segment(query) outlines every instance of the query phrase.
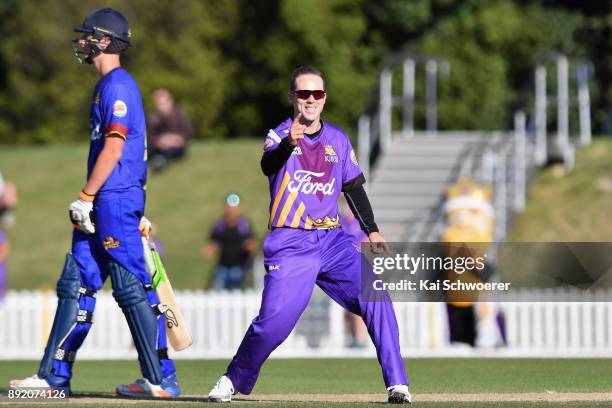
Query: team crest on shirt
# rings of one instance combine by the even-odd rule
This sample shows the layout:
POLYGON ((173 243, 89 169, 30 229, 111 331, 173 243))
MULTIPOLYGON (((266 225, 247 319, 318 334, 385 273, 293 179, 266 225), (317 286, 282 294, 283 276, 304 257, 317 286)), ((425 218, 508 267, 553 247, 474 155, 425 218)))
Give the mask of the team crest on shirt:
POLYGON ((334 150, 332 145, 326 145, 325 148, 325 155, 329 155, 336 156, 336 152, 334 150))
POLYGON ((103 244, 106 251, 107 250, 108 252, 109 249, 118 248, 120 245, 120 241, 111 236, 109 236, 104 240, 103 244))
POLYGON ((302 153, 301 147, 299 146, 297 146, 293 149, 292 154, 293 155, 301 155, 302 153))
POLYGON ((120 117, 125 117, 127 114, 127 106, 125 102, 119 99, 114 102, 113 107, 113 116, 120 117))
POLYGON ((332 145, 326 145, 325 148, 325 161, 331 163, 337 163, 338 161, 338 157, 335 151, 334 150, 332 145))

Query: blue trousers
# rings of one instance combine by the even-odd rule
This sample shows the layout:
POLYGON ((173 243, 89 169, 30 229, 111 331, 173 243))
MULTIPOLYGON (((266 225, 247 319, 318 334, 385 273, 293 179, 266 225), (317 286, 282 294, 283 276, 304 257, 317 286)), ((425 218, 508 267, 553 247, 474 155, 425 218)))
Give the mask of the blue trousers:
MULTIPOLYGON (((137 192, 123 196, 98 197, 94 203, 93 218, 97 231, 90 236, 74 228, 72 240, 72 254, 78 266, 81 286, 92 292, 97 292, 102 288, 109 274, 108 261, 113 260, 135 275, 144 286, 151 284, 151 278, 146 270, 143 252, 143 247, 138 225, 144 209, 144 193, 137 192)), ((160 357, 161 370, 164 377, 172 374, 176 371, 173 361, 167 358, 167 342, 165 328, 165 318, 160 314, 158 321, 157 347, 160 357)), ((63 348, 68 351, 78 351, 91 328, 92 323, 80 322, 75 325, 66 338, 63 348)), ((54 360, 53 368, 56 375, 71 378, 73 362, 54 360)), ((80 309, 94 313, 96 298, 87 294, 82 294, 79 299, 80 309)), ((154 290, 148 290, 146 294, 149 305, 159 304, 159 298, 154 290)))
POLYGON ((242 284, 244 277, 245 271, 242 266, 228 266, 218 265, 215 270, 213 288, 217 290, 225 289, 228 290, 241 289, 242 284))

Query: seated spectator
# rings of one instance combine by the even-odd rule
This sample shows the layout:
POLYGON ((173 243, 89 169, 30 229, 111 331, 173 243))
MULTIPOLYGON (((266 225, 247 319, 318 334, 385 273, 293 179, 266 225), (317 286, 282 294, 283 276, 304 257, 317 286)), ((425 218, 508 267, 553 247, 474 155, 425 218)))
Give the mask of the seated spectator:
POLYGON ((15 223, 15 209, 17 205, 17 192, 14 184, 10 182, 5 182, 0 172, 0 227, 12 227, 15 223))
POLYGON ((5 182, 0 172, 0 303, 3 299, 5 294, 7 276, 6 265, 10 250, 10 245, 7 237, 2 227, 10 227, 14 225, 15 221, 14 211, 17 204, 17 193, 14 184, 9 182, 5 182))
POLYGON ((166 168, 171 161, 183 158, 186 152, 187 145, 193 136, 193 132, 191 122, 185 113, 176 106, 172 94, 167 90, 162 88, 155 91, 153 94, 155 109, 147 118, 148 151, 149 159, 153 172, 159 172, 166 168))
POLYGON ((210 241, 202 247, 202 255, 208 259, 218 255, 218 264, 214 271, 213 288, 231 290, 241 288, 246 274, 252 262, 252 258, 257 248, 257 243, 253 236, 250 222, 240 214, 240 197, 235 194, 230 194, 226 199, 223 218, 216 222, 210 234, 210 241))

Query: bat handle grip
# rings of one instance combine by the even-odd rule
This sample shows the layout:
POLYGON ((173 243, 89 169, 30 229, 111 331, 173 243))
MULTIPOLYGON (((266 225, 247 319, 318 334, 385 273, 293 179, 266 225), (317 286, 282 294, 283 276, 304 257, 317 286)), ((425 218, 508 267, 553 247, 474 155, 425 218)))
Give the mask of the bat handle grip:
POLYGON ((146 237, 142 236, 143 250, 146 268, 151 277, 155 275, 156 269, 155 264, 152 253, 153 249, 149 241, 146 237))

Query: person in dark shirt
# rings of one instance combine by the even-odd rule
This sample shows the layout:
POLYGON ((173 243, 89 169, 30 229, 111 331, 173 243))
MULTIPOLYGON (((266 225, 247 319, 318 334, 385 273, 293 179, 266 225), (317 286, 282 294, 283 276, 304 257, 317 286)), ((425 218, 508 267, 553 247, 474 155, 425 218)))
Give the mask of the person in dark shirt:
POLYGON ((172 95, 167 89, 161 88, 156 90, 153 94, 155 109, 147 118, 148 146, 149 161, 154 172, 159 172, 166 168, 169 163, 173 160, 182 159, 185 155, 187 146, 193 135, 192 125, 186 114, 176 106, 172 95))
POLYGON ((210 235, 210 240, 202 249, 203 257, 211 258, 218 254, 218 263, 214 273, 213 289, 221 289, 232 290, 241 288, 246 273, 251 263, 252 256, 256 250, 257 244, 254 238, 250 222, 240 214, 240 197, 235 194, 230 194, 226 199, 224 209, 224 216, 214 226, 210 235))

